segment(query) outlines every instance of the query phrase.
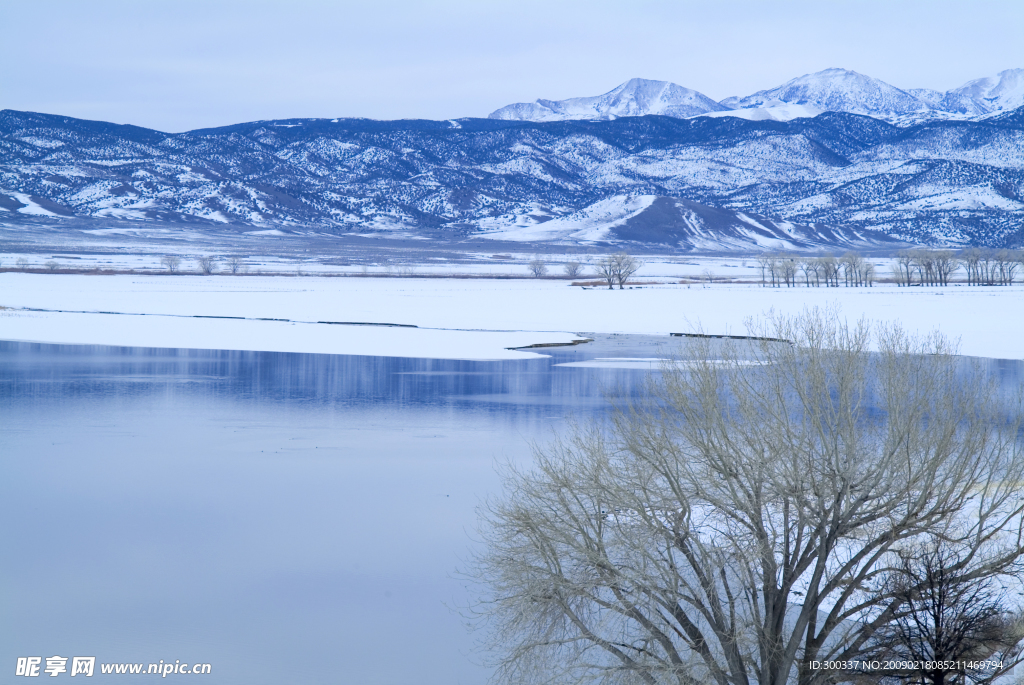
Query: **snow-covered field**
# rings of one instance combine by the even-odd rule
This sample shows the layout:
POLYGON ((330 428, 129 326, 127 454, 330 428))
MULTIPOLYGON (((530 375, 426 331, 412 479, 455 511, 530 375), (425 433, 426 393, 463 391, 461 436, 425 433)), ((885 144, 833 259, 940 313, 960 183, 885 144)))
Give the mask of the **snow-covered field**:
MULTIPOLYGON (((407 275, 453 277, 459 276, 524 278, 530 276, 529 263, 535 260, 543 262, 551 276, 560 277, 567 262, 581 262, 584 278, 593 277, 595 265, 606 253, 536 254, 528 250, 517 252, 460 252, 457 259, 441 258, 431 259, 418 254, 409 261, 395 259, 383 254, 359 264, 337 265, 319 255, 303 258, 262 255, 242 258, 240 268, 244 274, 331 276, 403 276, 407 275)), ((11 252, 0 254, 0 268, 48 270, 52 264, 55 271, 117 270, 166 271, 160 251, 146 253, 102 254, 27 253, 11 252)), ((644 262, 636 278, 700 279, 705 271, 710 271, 716 279, 760 279, 755 257, 729 257, 648 255, 639 257, 644 262)), ((231 252, 194 249, 164 253, 179 256, 179 272, 197 275, 199 271, 198 257, 213 256, 219 275, 225 275, 231 252)), ((879 277, 889 275, 890 260, 886 258, 871 258, 879 277)))
POLYGON ((209 348, 473 359, 521 358, 532 354, 504 349, 538 343, 567 342, 581 332, 667 334, 671 332, 744 333, 744 319, 769 311, 796 312, 808 306, 839 305, 846 317, 901 322, 909 330, 923 333, 936 329, 960 341, 962 354, 1006 359, 1024 359, 1024 286, 992 287, 899 288, 883 284, 870 288, 764 288, 754 285, 664 285, 627 290, 585 289, 561 281, 464 279, 181 276, 114 276, 2 273, 0 283, 0 321, 0 339, 134 346, 209 348), (322 321, 406 324, 416 328, 317 324, 322 321), (245 320, 192 318, 198 316, 241 317, 245 320), (61 310, 65 312, 29 312, 20 308, 61 310))

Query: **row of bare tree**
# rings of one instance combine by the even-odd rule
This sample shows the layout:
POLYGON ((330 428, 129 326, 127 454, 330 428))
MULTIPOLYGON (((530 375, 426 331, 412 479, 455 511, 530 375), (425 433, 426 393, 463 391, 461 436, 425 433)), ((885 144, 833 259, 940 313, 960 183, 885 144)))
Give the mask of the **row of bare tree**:
MULTIPOLYGON (((621 290, 631 277, 643 266, 643 262, 624 251, 608 256, 598 261, 594 266, 595 271, 594 276, 604 280, 611 290, 617 284, 621 290)), ((581 262, 573 260, 563 264, 563 271, 568 278, 575 278, 583 275, 584 267, 581 262)), ((548 274, 547 265, 538 257, 528 263, 528 269, 533 276, 540 278, 548 274)))
POLYGON ((801 258, 795 255, 777 254, 768 254, 758 257, 762 286, 781 287, 795 287, 801 279, 807 287, 820 287, 823 282, 826 287, 839 287, 841 281, 848 287, 869 287, 873 284, 875 276, 874 266, 858 254, 850 252, 838 258, 832 255, 810 258, 801 258))
MULTIPOLYGON (((209 275, 217 272, 220 266, 215 258, 211 256, 203 256, 196 259, 196 264, 199 271, 205 275, 209 275)), ((226 270, 233 274, 244 273, 248 271, 248 267, 239 256, 229 256, 224 263, 226 270)), ((181 258, 174 255, 166 255, 161 260, 161 264, 168 269, 169 273, 177 273, 181 265, 181 258)))
MULTIPOLYGON (((893 279, 899 286, 926 285, 948 286, 952 276, 962 268, 970 285, 1013 285, 1024 264, 1024 250, 970 248, 961 251, 920 249, 902 251, 897 254, 891 270, 893 279)), ((850 287, 871 286, 876 278, 875 266, 856 253, 849 252, 841 256, 804 257, 788 254, 764 254, 757 258, 763 287, 793 287, 802 283, 808 287, 839 287, 840 283, 850 287)))
POLYGON ((899 286, 924 285, 948 285, 952 275, 961 269, 965 272, 968 285, 1013 285, 1024 262, 1024 251, 1004 249, 1000 250, 979 248, 969 248, 956 253, 949 250, 933 250, 923 249, 902 251, 898 253, 892 271, 895 280, 899 286))

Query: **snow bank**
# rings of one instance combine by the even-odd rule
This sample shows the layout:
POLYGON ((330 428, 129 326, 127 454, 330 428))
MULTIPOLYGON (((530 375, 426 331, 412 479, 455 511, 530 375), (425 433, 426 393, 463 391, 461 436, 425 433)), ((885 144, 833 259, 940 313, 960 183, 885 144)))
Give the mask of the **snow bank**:
POLYGON ((962 354, 1011 359, 1024 359, 1024 287, 952 287, 940 288, 878 286, 871 288, 764 288, 749 285, 657 286, 622 291, 573 287, 562 281, 528 280, 301 278, 202 276, 152 277, 0 273, 0 306, 132 313, 280 318, 296 321, 350 321, 409 324, 441 331, 195 319, 70 315, 0 312, 0 339, 119 344, 459 358, 508 358, 526 353, 505 351, 505 347, 571 340, 570 332, 663 334, 699 330, 710 333, 743 334, 743 319, 774 309, 784 313, 838 302, 847 317, 900 322, 911 331, 927 332, 936 329, 961 342, 962 354))
POLYGON ((505 349, 546 342, 568 342, 575 336, 565 333, 544 333, 434 330, 430 329, 325 325, 302 323, 249 320, 204 319, 147 315, 135 316, 57 312, 16 312, 0 312, 0 339, 33 342, 141 347, 246 350, 309 353, 485 360, 536 358, 538 354, 505 349))

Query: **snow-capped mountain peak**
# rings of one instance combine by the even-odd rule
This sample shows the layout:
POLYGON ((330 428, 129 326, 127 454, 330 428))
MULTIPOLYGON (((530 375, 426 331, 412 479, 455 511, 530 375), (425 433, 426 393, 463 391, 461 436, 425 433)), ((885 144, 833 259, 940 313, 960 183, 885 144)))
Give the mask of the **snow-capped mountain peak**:
POLYGON ((540 99, 533 103, 516 103, 499 109, 488 116, 493 119, 540 121, 573 120, 602 120, 628 116, 639 116, 654 114, 683 118, 728 109, 710 98, 696 91, 670 82, 633 78, 602 95, 556 101, 540 99))
POLYGON ((731 97, 717 103, 701 93, 670 82, 634 78, 602 95, 554 101, 542 99, 533 102, 508 105, 490 114, 490 118, 541 122, 567 120, 604 120, 652 114, 681 118, 704 116, 786 121, 796 118, 810 118, 825 112, 844 112, 872 117, 903 126, 935 120, 959 120, 986 116, 1024 106, 1024 69, 1007 69, 994 76, 974 80, 957 89, 945 93, 925 88, 900 89, 883 81, 844 68, 831 68, 792 79, 779 86, 742 97, 731 97))
POLYGON ((720 104, 733 109, 762 108, 777 107, 781 105, 799 105, 823 111, 841 111, 889 119, 930 109, 929 104, 922 99, 882 81, 847 69, 832 68, 795 78, 775 88, 764 90, 742 98, 734 97, 723 100, 720 104))
POLYGON ((1024 105, 1024 69, 1009 69, 1000 72, 996 75, 973 80, 962 86, 946 93, 940 104, 940 108, 946 111, 966 114, 974 116, 1015 109, 1024 105))

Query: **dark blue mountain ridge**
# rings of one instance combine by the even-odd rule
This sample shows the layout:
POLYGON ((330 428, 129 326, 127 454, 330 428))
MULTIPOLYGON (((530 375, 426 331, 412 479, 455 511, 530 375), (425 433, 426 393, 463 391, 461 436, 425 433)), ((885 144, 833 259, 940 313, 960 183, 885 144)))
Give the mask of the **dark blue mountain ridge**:
POLYGON ((733 117, 678 118, 650 115, 599 121, 576 120, 544 122, 488 119, 430 120, 306 119, 260 121, 172 134, 138 127, 11 110, 0 111, 0 221, 79 218, 296 227, 333 232, 402 231, 432 237, 449 236, 558 241, 623 240, 695 249, 693 230, 710 250, 714 231, 729 233, 727 215, 733 217, 733 248, 753 214, 776 226, 774 237, 753 236, 751 246, 765 246, 798 233, 854 241, 881 238, 936 244, 997 246, 1019 238, 1024 210, 1024 114, 1023 108, 981 121, 934 121, 901 128, 868 116, 837 112, 788 121, 754 121, 733 117), (689 207, 676 232, 670 229, 671 207, 689 207), (658 220, 644 221, 645 212, 658 212, 658 220), (642 225, 660 226, 645 236, 642 225))

